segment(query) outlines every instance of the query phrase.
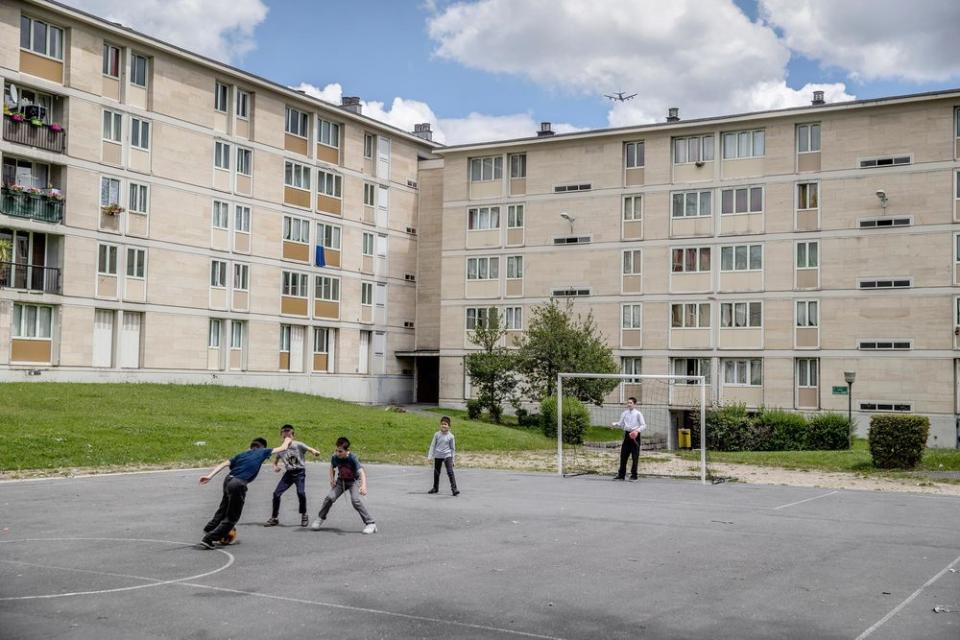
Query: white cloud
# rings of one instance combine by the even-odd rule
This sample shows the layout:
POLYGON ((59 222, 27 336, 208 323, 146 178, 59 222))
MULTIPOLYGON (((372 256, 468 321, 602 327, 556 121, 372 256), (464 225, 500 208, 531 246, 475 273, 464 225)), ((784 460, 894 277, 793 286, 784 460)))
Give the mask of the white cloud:
MULTIPOLYGON (((539 125, 529 113, 501 115, 491 115, 472 112, 463 118, 439 118, 427 103, 421 101, 395 97, 388 108, 383 101, 361 101, 364 115, 405 131, 412 131, 415 124, 430 122, 434 140, 444 144, 462 144, 534 136, 539 125)), ((340 83, 331 83, 321 88, 307 83, 302 83, 293 89, 328 102, 339 104, 343 93, 340 83)), ((559 134, 580 130, 569 123, 553 124, 553 130, 559 134)))
POLYGON ((226 62, 234 62, 255 48, 254 30, 266 17, 269 8, 260 0, 128 0, 62 0, 66 4, 129 27, 148 35, 206 56, 226 62))
POLYGON ((906 2, 895 0, 760 0, 760 12, 766 22, 782 30, 785 43, 792 49, 824 65, 848 70, 853 78, 866 80, 899 78, 918 82, 947 80, 960 77, 960 39, 957 35, 957 28, 960 23, 960 3, 955 0, 925 0, 921 2, 906 2))

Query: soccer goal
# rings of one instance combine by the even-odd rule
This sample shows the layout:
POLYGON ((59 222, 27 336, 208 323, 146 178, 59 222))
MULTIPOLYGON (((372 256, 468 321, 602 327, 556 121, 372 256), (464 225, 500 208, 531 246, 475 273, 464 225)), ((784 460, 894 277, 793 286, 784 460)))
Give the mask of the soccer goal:
POLYGON ((618 422, 629 398, 634 398, 647 426, 638 440, 641 474, 698 478, 705 484, 712 478, 708 468, 705 431, 705 414, 708 388, 702 376, 620 374, 560 373, 557 379, 557 446, 558 472, 561 477, 588 474, 614 474, 619 466, 624 430, 611 424, 618 422), (566 397, 602 398, 601 404, 582 402, 589 413, 589 425, 581 437, 571 432, 569 415, 565 434, 563 402, 566 397), (685 451, 687 455, 668 455, 685 451))

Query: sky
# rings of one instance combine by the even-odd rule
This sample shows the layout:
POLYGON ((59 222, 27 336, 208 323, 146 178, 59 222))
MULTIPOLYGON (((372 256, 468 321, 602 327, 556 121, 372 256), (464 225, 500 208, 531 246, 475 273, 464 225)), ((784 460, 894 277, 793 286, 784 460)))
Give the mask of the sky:
POLYGON ((437 142, 456 144, 532 136, 541 121, 550 121, 557 132, 662 122, 669 107, 678 107, 682 119, 808 105, 813 90, 824 90, 827 103, 960 87, 960 0, 528 0, 138 0, 60 0, 66 3, 339 105, 341 95, 360 96, 365 114, 407 131, 420 122, 430 122, 437 142), (613 102, 603 96, 618 91, 638 95, 627 102, 613 102))

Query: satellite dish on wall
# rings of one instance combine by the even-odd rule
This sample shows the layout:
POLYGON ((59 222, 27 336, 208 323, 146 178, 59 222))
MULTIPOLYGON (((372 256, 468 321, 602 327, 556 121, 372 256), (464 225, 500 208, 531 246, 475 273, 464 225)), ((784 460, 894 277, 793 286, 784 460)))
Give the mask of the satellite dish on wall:
POLYGON ((20 104, 19 103, 19 98, 18 91, 16 87, 12 82, 8 84, 9 89, 9 93, 11 101, 16 105, 20 104))

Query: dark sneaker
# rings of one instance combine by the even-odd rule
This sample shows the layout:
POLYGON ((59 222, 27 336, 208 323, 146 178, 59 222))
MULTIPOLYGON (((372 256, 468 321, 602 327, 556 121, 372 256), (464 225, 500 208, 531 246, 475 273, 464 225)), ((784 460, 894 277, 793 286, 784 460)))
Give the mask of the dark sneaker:
POLYGON ((278 518, 270 518, 265 522, 264 526, 266 527, 270 527, 277 526, 279 523, 278 518))
POLYGON ((622 476, 618 476, 620 475, 616 476, 611 480, 618 481, 624 481, 626 477, 622 476))
POLYGON ((430 494, 434 494, 438 493, 438 489, 436 488, 432 488, 426 493, 430 494))
POLYGON ((308 514, 301 514, 301 521, 300 526, 303 527, 307 527, 309 524, 309 519, 307 515, 308 514))
POLYGON ((631 482, 637 482, 639 478, 636 476, 631 476, 630 479, 631 482))
POLYGON ((205 550, 211 550, 215 549, 213 541, 205 537, 198 544, 198 548, 205 550))
POLYGON ((452 493, 453 496, 458 496, 460 493, 460 491, 458 490, 453 490, 452 493))

